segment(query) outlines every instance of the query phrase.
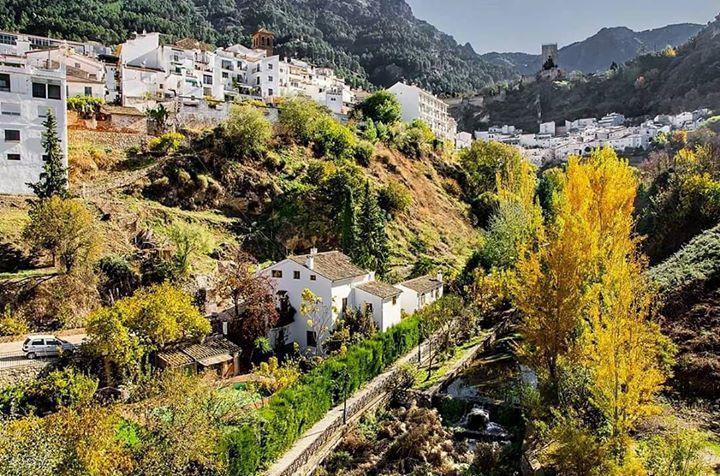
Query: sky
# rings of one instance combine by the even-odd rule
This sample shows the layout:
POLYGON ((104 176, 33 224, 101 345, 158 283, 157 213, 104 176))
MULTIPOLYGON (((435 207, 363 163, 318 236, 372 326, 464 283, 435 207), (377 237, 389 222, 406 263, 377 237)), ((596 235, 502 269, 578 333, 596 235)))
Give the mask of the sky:
POLYGON ((560 47, 589 37, 604 27, 625 26, 637 31, 664 26, 669 24, 689 22, 705 24, 720 13, 720 2, 716 0, 484 0, 407 0, 418 18, 428 21, 441 30, 454 36, 460 44, 470 42, 477 52, 483 53, 492 51, 509 52, 520 51, 538 54, 542 43, 558 43, 560 47))

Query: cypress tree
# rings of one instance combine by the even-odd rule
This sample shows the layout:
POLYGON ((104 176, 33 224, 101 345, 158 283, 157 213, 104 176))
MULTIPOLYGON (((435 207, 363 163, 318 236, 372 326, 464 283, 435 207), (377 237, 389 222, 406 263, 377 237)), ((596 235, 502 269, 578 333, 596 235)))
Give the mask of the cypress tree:
POLYGON ((352 188, 346 184, 341 221, 342 221, 341 247, 344 253, 354 259, 356 252, 357 229, 355 203, 352 188))
POLYGON ((366 182, 364 193, 360 208, 360 213, 357 220, 357 236, 355 261, 359 266, 376 271, 381 276, 387 272, 387 260, 389 252, 387 236, 385 230, 385 214, 378 204, 377 198, 370 188, 369 182, 366 182))
POLYGON ((33 184, 29 183, 27 184, 40 199, 44 199, 56 195, 64 198, 68 196, 67 183, 67 170, 63 164, 63 153, 59 136, 57 131, 58 125, 54 114, 51 109, 44 124, 45 130, 42 139, 42 143, 45 153, 45 159, 43 170, 40 174, 38 182, 33 184))

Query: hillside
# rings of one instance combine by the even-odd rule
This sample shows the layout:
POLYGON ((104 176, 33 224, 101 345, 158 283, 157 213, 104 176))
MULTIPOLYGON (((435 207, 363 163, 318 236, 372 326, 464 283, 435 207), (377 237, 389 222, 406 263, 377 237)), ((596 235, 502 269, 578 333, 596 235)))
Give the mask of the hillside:
POLYGON ((650 276, 659 288, 663 304, 663 326, 666 332, 679 347, 674 383, 675 388, 688 395, 713 398, 720 390, 720 245, 720 227, 716 227, 699 235, 673 256, 650 271, 650 276))
MULTIPOLYGON (((675 47, 683 44, 702 30, 703 26, 698 24, 684 23, 670 25, 660 28, 636 32, 626 27, 604 28, 594 35, 584 40, 567 45, 559 50, 559 66, 566 71, 580 71, 586 73, 604 72, 613 64, 622 64, 635 58, 640 54, 662 51, 667 46, 675 47)), ((520 74, 533 75, 542 68, 540 55, 521 53, 494 53, 483 54, 483 58, 495 64, 512 68, 520 74)))
POLYGON ((676 113, 701 107, 720 108, 720 76, 717 71, 720 60, 720 16, 690 41, 681 47, 656 54, 644 55, 604 75, 585 76, 557 82, 539 82, 527 85, 515 85, 499 93, 495 91, 488 93, 483 106, 477 107, 478 101, 467 100, 455 108, 453 112, 463 130, 481 129, 493 124, 513 124, 529 131, 537 131, 536 102, 539 98, 543 113, 543 121, 560 121, 585 117, 597 117, 612 112, 618 112, 630 117, 639 117, 667 113, 676 113))
POLYGON ((38 0, 10 0, 0 4, 0 29, 116 44, 125 40, 135 31, 160 31, 174 38, 191 37, 213 44, 222 45, 233 42, 248 42, 249 35, 259 27, 265 27, 276 33, 278 50, 281 55, 303 58, 321 66, 331 66, 356 85, 388 86, 401 79, 415 82, 439 94, 452 94, 476 91, 496 81, 512 77, 514 73, 505 67, 492 64, 484 60, 468 45, 458 45, 454 39, 428 23, 415 18, 409 5, 403 0, 266 0, 182 0, 171 2, 167 0, 62 0, 51 4, 38 0))

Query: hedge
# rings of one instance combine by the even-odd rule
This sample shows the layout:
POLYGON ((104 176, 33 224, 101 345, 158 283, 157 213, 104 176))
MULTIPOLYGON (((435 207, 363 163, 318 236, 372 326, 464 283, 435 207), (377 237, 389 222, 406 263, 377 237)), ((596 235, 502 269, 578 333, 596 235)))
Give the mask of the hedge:
POLYGON ((364 383, 378 375, 390 365, 419 344, 418 322, 420 317, 416 316, 404 320, 398 325, 363 342, 350 347, 344 355, 329 358, 301 378, 295 386, 283 390, 271 397, 267 405, 260 410, 256 421, 232 428, 228 433, 226 442, 231 475, 246 476, 257 474, 289 449, 296 440, 342 400, 337 384, 337 377, 344 369, 349 376, 349 394, 355 392, 364 383))

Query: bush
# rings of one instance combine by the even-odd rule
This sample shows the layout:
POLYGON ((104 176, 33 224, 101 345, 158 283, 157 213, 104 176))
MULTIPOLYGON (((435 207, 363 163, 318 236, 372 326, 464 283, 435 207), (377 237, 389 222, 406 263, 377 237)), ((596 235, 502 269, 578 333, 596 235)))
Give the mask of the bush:
POLYGON ((28 332, 28 327, 26 322, 11 313, 9 307, 6 307, 4 311, 0 313, 0 336, 11 336, 24 334, 28 332))
POLYGON ((380 189, 378 193, 378 203, 380 207, 393 217, 407 210, 413 202, 412 195, 409 189, 396 180, 391 180, 388 184, 380 189))
POLYGON ((405 319, 398 325, 364 342, 350 347, 345 354, 328 359, 300 378, 299 384, 276 393, 258 413, 257 421, 244 424, 229 431, 227 444, 230 456, 230 474, 237 475, 255 474, 283 453, 305 431, 318 421, 335 405, 341 401, 342 396, 337 383, 338 376, 345 371, 348 375, 349 394, 355 392, 361 385, 382 372, 385 368, 419 343, 418 318, 405 319))
POLYGON ((315 129, 315 123, 322 118, 329 117, 329 112, 310 99, 302 97, 299 97, 287 100, 280 106, 279 124, 283 135, 289 140, 300 144, 307 145, 311 142, 315 129))
POLYGON ((401 117, 401 107, 396 95, 386 90, 381 90, 368 97, 359 107, 365 117, 379 123, 383 123, 389 125, 399 121, 401 117))
POLYGON ((411 124, 407 126, 403 132, 398 136, 396 145, 399 150, 410 157, 419 158, 430 151, 436 138, 429 126, 424 122, 420 120, 414 120, 411 124))
POLYGON ((233 105, 230 111, 230 115, 223 125, 224 136, 228 139, 223 143, 229 155, 239 158, 259 158, 265 153, 272 138, 272 126, 259 109, 250 105, 233 105))
POLYGON ((0 393, 0 412, 7 415, 18 413, 43 415, 48 413, 55 412, 64 407, 74 408, 89 405, 98 387, 98 381, 85 375, 72 367, 68 367, 64 369, 52 371, 40 379, 23 384, 8 387, 0 393))
POLYGON ((349 129, 332 118, 328 116, 322 118, 315 123, 312 138, 314 151, 320 156, 328 156, 335 159, 341 159, 348 158, 354 150, 356 139, 349 129))
POLYGON ((152 151, 159 154, 168 154, 178 149, 184 139, 182 134, 175 132, 169 132, 157 137, 151 138, 148 142, 148 148, 152 151))
POLYGON ((99 108, 99 106, 105 103, 104 98, 82 95, 67 98, 67 109, 75 111, 86 117, 89 117, 95 114, 99 108))
POLYGON ((665 475, 690 476, 699 476, 712 474, 712 470, 704 460, 702 453, 707 445, 707 438, 701 433, 693 430, 683 429, 664 436, 654 436, 641 442, 639 446, 639 452, 644 462, 649 474, 656 476, 665 475))
POLYGON ((375 151, 375 147, 371 142, 363 140, 357 143, 354 148, 354 157, 357 163, 362 166, 368 167, 373 156, 375 151))

